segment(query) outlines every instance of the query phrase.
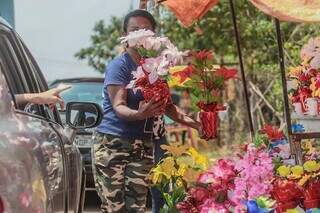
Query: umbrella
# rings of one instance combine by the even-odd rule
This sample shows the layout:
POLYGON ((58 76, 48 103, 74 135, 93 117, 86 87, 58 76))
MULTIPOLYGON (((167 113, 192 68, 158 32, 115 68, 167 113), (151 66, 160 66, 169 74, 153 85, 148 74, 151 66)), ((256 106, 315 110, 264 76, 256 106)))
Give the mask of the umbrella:
POLYGON ((320 0, 249 0, 252 4, 265 13, 269 15, 277 18, 282 21, 299 22, 320 22, 320 0))
POLYGON ((185 27, 188 27, 200 19, 214 6, 220 1, 218 0, 169 0, 161 1, 162 0, 158 1, 160 2, 170 9, 181 22, 185 27))

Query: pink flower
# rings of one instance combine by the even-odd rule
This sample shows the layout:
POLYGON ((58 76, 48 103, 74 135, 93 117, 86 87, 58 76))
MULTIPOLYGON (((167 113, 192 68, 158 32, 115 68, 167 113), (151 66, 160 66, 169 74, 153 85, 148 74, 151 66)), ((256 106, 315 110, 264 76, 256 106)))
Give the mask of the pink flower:
POLYGON ((212 169, 211 170, 215 176, 216 178, 220 178, 224 180, 227 180, 233 177, 235 177, 236 174, 235 171, 234 163, 232 161, 228 160, 221 159, 218 161, 218 165, 212 169))
POLYGON ((199 183, 210 184, 208 183, 213 183, 215 181, 215 177, 213 173, 211 172, 206 172, 201 174, 200 173, 198 180, 199 183))
POLYGON ((26 192, 22 192, 19 196, 20 201, 21 205, 25 207, 29 207, 30 204, 32 200, 32 198, 30 194, 26 192))
POLYGON ((199 203, 203 203, 205 200, 209 198, 209 191, 206 189, 202 187, 197 187, 195 188, 191 188, 189 192, 189 193, 194 200, 199 203))
POLYGON ((318 54, 320 54, 320 37, 315 37, 317 38, 311 38, 308 42, 308 43, 304 45, 302 49, 301 48, 300 56, 302 60, 306 59, 308 60, 312 58, 318 54))
POLYGON ((213 199, 207 199, 200 207, 200 213, 217 213, 215 212, 222 213, 228 213, 230 212, 227 206, 223 203, 218 203, 213 199))
POLYGON ((235 187, 234 192, 232 198, 239 208, 243 205, 243 201, 250 199, 254 199, 260 196, 268 195, 272 189, 271 180, 273 176, 273 168, 272 159, 267 152, 263 150, 259 150, 254 147, 249 146, 246 153, 243 158, 236 162, 235 168, 239 171, 239 176, 235 178, 235 187))

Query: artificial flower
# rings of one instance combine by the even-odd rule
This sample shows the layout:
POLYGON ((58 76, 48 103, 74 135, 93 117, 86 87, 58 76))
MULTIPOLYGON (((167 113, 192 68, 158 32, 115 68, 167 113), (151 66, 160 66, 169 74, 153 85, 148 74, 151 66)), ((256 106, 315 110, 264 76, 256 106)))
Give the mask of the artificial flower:
POLYGON ((300 213, 302 212, 297 209, 288 209, 288 211, 287 209, 285 213, 300 213))
POLYGON ((175 165, 175 162, 173 157, 168 157, 164 159, 160 165, 161 165, 161 167, 163 174, 167 177, 165 178, 169 179, 177 173, 177 171, 174 165, 175 165))
POLYGON ((161 148, 166 151, 166 154, 169 154, 174 156, 175 157, 180 156, 186 153, 187 153, 188 149, 189 149, 189 145, 187 144, 181 145, 183 144, 171 144, 169 145, 161 145, 161 148))
POLYGON ((305 183, 312 177, 310 175, 306 174, 299 180, 298 184, 301 186, 305 185, 305 183))
POLYGON ((291 173, 293 173, 289 176, 292 177, 294 179, 302 178, 300 177, 304 174, 304 170, 302 166, 298 165, 295 165, 297 166, 293 166, 291 169, 291 173))
POLYGON ((270 125, 265 125, 262 129, 261 131, 266 134, 267 134, 268 137, 270 141, 277 140, 285 138, 284 137, 283 131, 280 130, 276 127, 274 127, 270 125))
POLYGON ((151 37, 155 35, 152 31, 144 29, 139 29, 141 30, 134 31, 129 33, 127 36, 123 37, 120 38, 121 43, 128 43, 129 47, 134 47, 143 43, 146 38, 151 37))
POLYGON ((320 164, 313 160, 309 161, 308 161, 303 164, 304 169, 308 172, 315 172, 319 170, 320 168, 320 164))
POLYGON ((281 177, 286 177, 290 175, 291 171, 290 167, 288 166, 283 165, 281 166, 277 169, 277 171, 281 177))
POLYGON ((229 69, 225 67, 220 67, 220 68, 216 70, 216 75, 219 76, 224 77, 222 78, 226 81, 227 80, 236 78, 237 72, 237 70, 235 69, 229 69))
POLYGON ((192 147, 190 147, 187 152, 193 159, 195 163, 201 167, 203 169, 207 169, 208 165, 208 161, 207 157, 201 154, 195 149, 192 147))
POLYGON ((159 165, 155 166, 151 171, 151 175, 150 178, 153 184, 157 184, 161 182, 162 178, 162 174, 163 175, 165 174, 163 173, 161 165, 159 165))
POLYGON ((212 51, 202 50, 198 52, 193 52, 193 56, 198 60, 200 61, 211 60, 213 57, 213 53, 212 51))
POLYGON ((201 173, 201 171, 200 170, 196 170, 192 168, 188 167, 185 171, 184 176, 182 177, 187 183, 191 183, 196 182, 198 178, 201 173))

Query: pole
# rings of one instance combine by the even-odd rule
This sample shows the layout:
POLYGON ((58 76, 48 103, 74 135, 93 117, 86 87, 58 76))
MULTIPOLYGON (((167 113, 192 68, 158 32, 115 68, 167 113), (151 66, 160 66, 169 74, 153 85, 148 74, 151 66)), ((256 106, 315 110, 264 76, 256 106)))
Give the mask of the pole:
POLYGON ((291 153, 296 156, 295 157, 296 163, 300 164, 302 163, 302 159, 300 143, 299 141, 295 142, 292 141, 292 135, 291 120, 289 104, 287 86, 286 76, 285 65, 285 60, 284 56, 283 43, 282 39, 280 22, 276 17, 274 20, 276 31, 277 40, 279 56, 279 63, 281 75, 282 85, 282 89, 284 104, 284 112, 285 120, 287 125, 288 137, 288 141, 290 145, 291 149, 291 153))
POLYGON ((145 9, 146 11, 147 7, 148 0, 140 0, 139 7, 139 9, 145 9))
POLYGON ((243 86, 245 98, 246 105, 249 122, 249 126, 251 135, 251 139, 253 140, 254 132, 253 121, 252 117, 248 91, 244 67, 240 42, 240 39, 237 25, 236 18, 235 10, 233 0, 229 0, 230 4, 231 13, 232 17, 233 25, 235 36, 237 48, 238 55, 240 67, 241 75, 243 86))

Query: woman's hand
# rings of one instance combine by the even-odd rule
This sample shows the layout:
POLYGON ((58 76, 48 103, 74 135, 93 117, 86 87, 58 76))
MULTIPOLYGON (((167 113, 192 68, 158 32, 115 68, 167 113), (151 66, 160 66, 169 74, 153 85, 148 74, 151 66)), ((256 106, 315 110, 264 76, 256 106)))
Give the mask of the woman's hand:
POLYGON ((148 102, 146 102, 144 101, 140 103, 139 108, 137 114, 138 112, 138 119, 142 120, 147 118, 157 116, 162 114, 163 113, 162 110, 165 104, 165 100, 156 101, 155 98, 153 98, 148 102))
POLYGON ((62 87, 51 89, 45 92, 40 93, 36 93, 20 94, 16 95, 15 97, 18 104, 23 103, 43 104, 53 105, 58 104, 62 107, 60 108, 63 109, 64 107, 64 102, 62 98, 60 97, 60 93, 72 87, 70 86, 65 86, 63 87, 62 87))

